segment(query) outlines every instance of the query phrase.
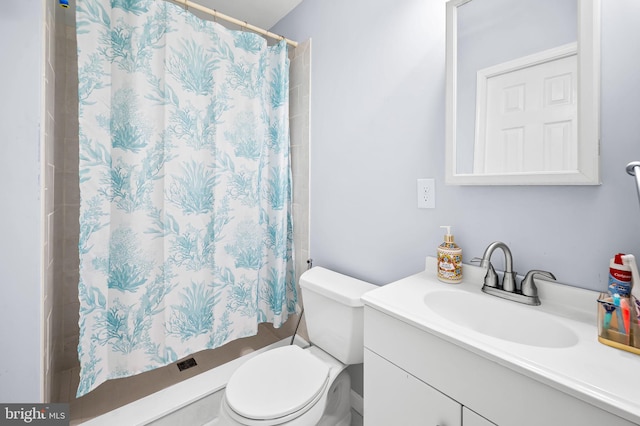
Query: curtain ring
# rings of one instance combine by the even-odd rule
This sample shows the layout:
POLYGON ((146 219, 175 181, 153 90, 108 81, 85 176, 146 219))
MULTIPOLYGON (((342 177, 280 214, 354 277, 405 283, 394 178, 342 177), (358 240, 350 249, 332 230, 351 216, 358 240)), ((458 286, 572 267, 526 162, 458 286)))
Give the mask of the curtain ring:
POLYGON ((188 0, 184 0, 184 10, 187 11, 188 11, 188 0))
POLYGON ((217 19, 218 13, 216 9, 213 9, 213 19, 214 23, 217 23, 217 19))

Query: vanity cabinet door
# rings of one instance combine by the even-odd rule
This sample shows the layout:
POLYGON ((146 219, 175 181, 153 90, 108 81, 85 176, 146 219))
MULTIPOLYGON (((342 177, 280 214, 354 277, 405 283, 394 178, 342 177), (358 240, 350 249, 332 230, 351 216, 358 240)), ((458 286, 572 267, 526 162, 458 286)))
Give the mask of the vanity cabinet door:
POLYGON ((376 354, 365 348, 364 367, 364 426, 414 425, 435 426, 460 426, 462 422, 462 406, 455 401, 376 354))
POLYGON ((496 426, 496 425, 483 417, 463 406, 462 411, 462 422, 463 426, 496 426))

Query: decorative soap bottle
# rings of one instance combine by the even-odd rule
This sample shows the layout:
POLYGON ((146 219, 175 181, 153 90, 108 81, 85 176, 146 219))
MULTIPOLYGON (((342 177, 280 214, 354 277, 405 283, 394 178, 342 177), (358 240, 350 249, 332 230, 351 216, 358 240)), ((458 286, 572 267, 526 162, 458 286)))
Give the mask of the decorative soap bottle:
POLYGON ((444 237, 444 242, 437 247, 437 276, 440 281, 448 283, 460 283, 462 280, 462 250, 454 241, 454 237, 451 233, 451 226, 441 226, 441 228, 446 228, 447 231, 444 237))

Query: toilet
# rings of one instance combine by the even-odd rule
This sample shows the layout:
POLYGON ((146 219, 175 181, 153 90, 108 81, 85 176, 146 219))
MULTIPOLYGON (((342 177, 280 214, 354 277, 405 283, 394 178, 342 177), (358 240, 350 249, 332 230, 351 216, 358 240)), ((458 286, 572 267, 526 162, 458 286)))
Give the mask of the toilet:
POLYGON ((248 360, 235 371, 229 380, 223 395, 217 425, 269 426, 273 425, 302 426, 322 425, 327 426, 349 426, 351 420, 350 401, 351 382, 345 366, 363 362, 363 310, 362 295, 377 286, 319 267, 314 267, 301 275, 300 284, 304 305, 304 313, 311 345, 304 349, 295 345, 284 346, 264 352, 248 360))

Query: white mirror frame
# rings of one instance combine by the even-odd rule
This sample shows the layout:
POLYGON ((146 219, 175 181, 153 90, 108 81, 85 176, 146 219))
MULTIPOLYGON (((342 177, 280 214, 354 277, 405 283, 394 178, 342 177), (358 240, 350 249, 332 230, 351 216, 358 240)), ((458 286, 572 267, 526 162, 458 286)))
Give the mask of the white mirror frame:
POLYGON ((578 0, 578 161, 578 169, 574 171, 500 174, 456 174, 456 124, 457 38, 457 8, 471 0, 449 0, 446 6, 446 147, 445 183, 455 185, 596 185, 600 184, 600 84, 600 0, 578 0))

